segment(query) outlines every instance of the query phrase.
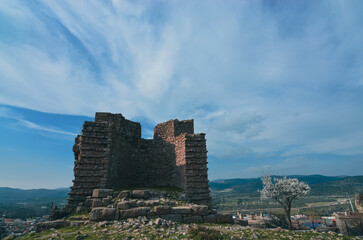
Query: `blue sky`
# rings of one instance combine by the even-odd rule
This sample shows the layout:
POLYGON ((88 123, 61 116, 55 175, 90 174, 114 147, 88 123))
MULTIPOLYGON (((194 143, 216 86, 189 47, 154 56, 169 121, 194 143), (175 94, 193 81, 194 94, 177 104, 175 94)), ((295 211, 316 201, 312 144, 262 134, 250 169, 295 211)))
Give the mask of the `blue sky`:
POLYGON ((207 133, 210 179, 259 177, 265 173, 286 174, 363 175, 363 33, 363 2, 358 0, 308 1, 93 1, 40 1, 1 1, 0 8, 0 186, 27 188, 53 188, 70 186, 73 178, 73 158, 72 147, 74 138, 80 131, 83 121, 93 119, 95 111, 106 111, 123 114, 127 118, 142 123, 144 138, 152 137, 153 125, 171 119, 195 119, 195 131, 207 133))

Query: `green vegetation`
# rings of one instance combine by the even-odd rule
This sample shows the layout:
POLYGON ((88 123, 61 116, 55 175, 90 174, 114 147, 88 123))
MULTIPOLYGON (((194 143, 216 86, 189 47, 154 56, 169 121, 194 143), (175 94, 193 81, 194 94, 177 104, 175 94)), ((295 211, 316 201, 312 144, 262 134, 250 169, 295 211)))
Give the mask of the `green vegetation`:
POLYGON ((199 225, 189 229, 188 232, 187 232, 190 237, 195 240, 206 240, 225 239, 229 239, 228 235, 226 234, 224 234, 219 230, 211 228, 204 226, 199 225))
POLYGON ((331 240, 336 239, 340 240, 357 239, 356 237, 344 237, 335 233, 319 233, 312 231, 290 231, 279 229, 270 230, 256 229, 252 229, 248 227, 243 227, 238 225, 218 224, 203 224, 197 225, 193 224, 189 225, 183 224, 181 225, 188 230, 184 232, 173 231, 157 226, 132 227, 126 231, 121 229, 115 224, 108 226, 97 227, 97 223, 93 225, 88 225, 77 228, 64 228, 51 231, 52 230, 45 231, 41 233, 33 233, 20 238, 22 240, 45 239, 62 239, 66 240, 83 239, 89 240, 104 239, 146 239, 150 240, 167 239, 201 239, 199 240, 219 239, 284 239, 288 240, 293 239, 324 239, 331 240))

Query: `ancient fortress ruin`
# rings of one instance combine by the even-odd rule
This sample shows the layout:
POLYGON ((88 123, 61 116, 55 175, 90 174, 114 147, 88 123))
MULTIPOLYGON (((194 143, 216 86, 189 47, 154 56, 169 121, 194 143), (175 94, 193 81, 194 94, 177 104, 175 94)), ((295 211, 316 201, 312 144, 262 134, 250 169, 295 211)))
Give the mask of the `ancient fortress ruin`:
POLYGON ((118 189, 137 187, 175 186, 184 190, 190 202, 208 204, 210 200, 207 170, 207 155, 205 133, 194 134, 194 125, 193 120, 172 120, 156 125, 153 139, 141 139, 141 124, 126 119, 120 114, 104 113, 100 112, 95 114, 95 121, 85 121, 81 134, 76 137, 73 148, 75 160, 73 185, 68 200, 69 205, 74 205, 85 201, 88 196, 92 195, 92 191, 97 188, 118 189))

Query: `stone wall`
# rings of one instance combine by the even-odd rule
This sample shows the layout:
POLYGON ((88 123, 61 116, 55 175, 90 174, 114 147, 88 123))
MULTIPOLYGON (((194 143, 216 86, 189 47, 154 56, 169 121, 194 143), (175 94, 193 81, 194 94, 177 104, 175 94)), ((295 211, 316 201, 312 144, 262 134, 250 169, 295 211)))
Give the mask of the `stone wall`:
POLYGON ((76 204, 83 201, 92 194, 92 190, 96 188, 110 188, 117 189, 131 187, 174 186, 183 188, 191 202, 208 204, 210 200, 209 193, 209 185, 207 173, 207 155, 205 134, 194 134, 194 127, 193 120, 172 120, 159 124, 154 128, 154 139, 141 139, 141 124, 125 119, 121 114, 101 113, 96 113, 94 122, 86 121, 83 126, 82 134, 76 137, 73 149, 75 156, 74 178, 69 199, 69 204, 76 204))

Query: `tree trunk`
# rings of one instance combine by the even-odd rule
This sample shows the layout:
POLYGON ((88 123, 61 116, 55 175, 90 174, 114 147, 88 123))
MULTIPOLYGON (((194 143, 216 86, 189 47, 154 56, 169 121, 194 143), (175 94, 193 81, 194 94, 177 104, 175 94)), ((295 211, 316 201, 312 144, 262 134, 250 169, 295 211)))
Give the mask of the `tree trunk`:
POLYGON ((284 208, 286 217, 288 224, 289 230, 292 230, 291 214, 290 211, 291 209, 285 209, 284 208))

